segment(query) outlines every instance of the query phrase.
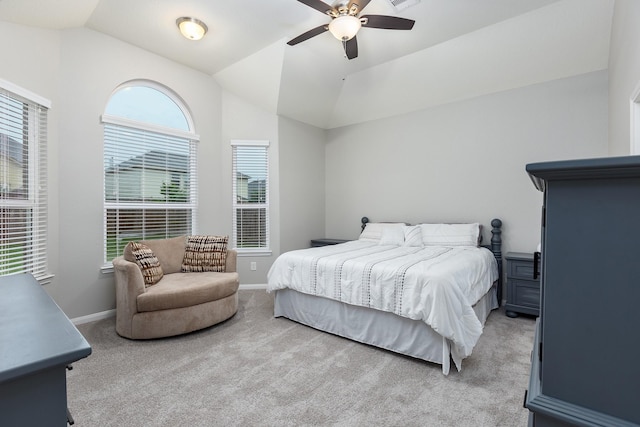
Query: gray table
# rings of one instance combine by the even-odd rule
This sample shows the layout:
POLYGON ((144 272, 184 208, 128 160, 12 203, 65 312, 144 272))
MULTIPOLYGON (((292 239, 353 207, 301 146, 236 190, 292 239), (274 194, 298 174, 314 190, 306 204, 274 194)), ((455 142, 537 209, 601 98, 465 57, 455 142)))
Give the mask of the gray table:
POLYGON ((0 426, 67 426, 66 366, 91 354, 91 347, 67 317, 33 277, 27 274, 0 277, 0 426))

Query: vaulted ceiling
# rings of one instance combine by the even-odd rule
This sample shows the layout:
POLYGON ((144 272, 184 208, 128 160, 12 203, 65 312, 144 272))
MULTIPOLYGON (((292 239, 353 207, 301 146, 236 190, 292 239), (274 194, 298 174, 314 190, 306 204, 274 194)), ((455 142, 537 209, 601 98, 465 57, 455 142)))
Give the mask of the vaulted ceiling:
POLYGON ((604 69, 608 67, 608 55, 614 0, 423 0, 403 10, 397 10, 389 0, 371 0, 365 13, 398 16, 415 20, 415 27, 409 32, 362 28, 358 34, 359 56, 352 60, 346 59, 340 42, 326 32, 295 46, 287 46, 287 41, 312 28, 329 22, 329 17, 295 0, 133 0, 0 0, 0 20, 50 29, 85 27, 111 36, 211 75, 222 87, 269 111, 323 128, 331 128, 393 116, 481 95, 604 69), (179 35, 175 22, 181 16, 197 17, 208 25, 209 33, 197 43, 179 35))

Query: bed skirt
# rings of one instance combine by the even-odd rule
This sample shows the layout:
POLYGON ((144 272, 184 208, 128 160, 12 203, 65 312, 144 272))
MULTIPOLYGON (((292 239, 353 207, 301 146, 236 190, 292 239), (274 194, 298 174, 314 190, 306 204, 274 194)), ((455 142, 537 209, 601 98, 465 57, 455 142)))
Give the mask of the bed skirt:
MULTIPOLYGON (((287 318, 302 324, 349 339, 427 361, 440 364, 445 375, 449 373, 451 359, 449 342, 424 322, 401 317, 392 313, 348 304, 338 301, 302 293, 289 289, 275 290, 274 316, 287 318)), ((474 312, 483 325, 491 311, 498 307, 496 286, 493 286, 488 293, 473 306, 474 312)))

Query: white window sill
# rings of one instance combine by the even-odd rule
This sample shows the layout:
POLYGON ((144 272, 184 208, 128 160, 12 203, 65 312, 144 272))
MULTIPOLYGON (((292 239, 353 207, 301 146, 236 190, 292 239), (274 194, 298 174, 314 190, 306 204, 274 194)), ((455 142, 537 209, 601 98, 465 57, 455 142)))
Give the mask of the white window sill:
POLYGON ((235 248, 233 249, 237 251, 237 256, 240 257, 260 257, 265 256, 263 257, 271 256, 273 252, 269 249, 245 249, 235 248))
POLYGON ((50 284, 55 276, 52 274, 47 274, 42 276, 36 277, 36 279, 40 284, 41 285, 45 285, 50 284))
POLYGON ((102 274, 106 274, 113 273, 114 270, 113 265, 111 262, 105 264, 100 267, 100 270, 102 274))

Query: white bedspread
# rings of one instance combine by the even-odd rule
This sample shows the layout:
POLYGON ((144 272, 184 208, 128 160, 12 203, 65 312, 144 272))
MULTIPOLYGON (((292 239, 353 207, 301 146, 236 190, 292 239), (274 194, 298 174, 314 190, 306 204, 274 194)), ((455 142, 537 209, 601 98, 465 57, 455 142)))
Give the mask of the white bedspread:
POLYGON ((289 288, 308 294, 329 298, 351 304, 391 312, 397 315, 416 320, 422 320, 451 343, 451 355, 459 371, 462 359, 470 355, 482 332, 482 325, 471 307, 487 292, 498 277, 497 263, 489 249, 464 247, 415 247, 379 245, 373 242, 353 241, 343 244, 292 251, 279 256, 268 273, 268 291, 289 288))

